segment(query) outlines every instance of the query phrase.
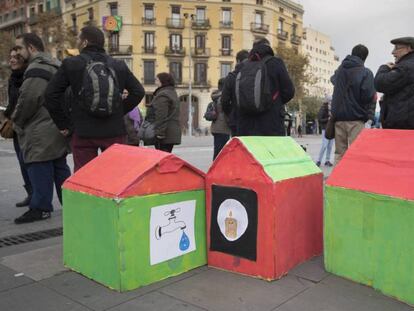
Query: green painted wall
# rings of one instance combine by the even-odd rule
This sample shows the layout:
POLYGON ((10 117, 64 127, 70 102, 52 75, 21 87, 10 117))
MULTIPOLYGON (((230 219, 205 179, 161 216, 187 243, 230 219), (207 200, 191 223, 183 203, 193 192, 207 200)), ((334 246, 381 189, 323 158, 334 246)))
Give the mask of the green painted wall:
POLYGON ((66 266, 96 281, 118 290, 131 290, 179 274, 207 263, 206 244, 205 196, 204 190, 127 198, 117 202, 111 199, 101 198, 82 193, 64 190, 63 194, 64 200, 63 218, 64 226, 64 262, 66 266), (149 256, 150 251, 149 240, 149 224, 152 207, 189 200, 196 200, 195 217, 195 230, 196 250, 164 262, 151 266, 149 256))
POLYGON ((400 199, 334 187, 326 186, 326 200, 324 216, 324 252, 325 264, 327 271, 373 287, 388 295, 414 305, 414 202, 400 199))

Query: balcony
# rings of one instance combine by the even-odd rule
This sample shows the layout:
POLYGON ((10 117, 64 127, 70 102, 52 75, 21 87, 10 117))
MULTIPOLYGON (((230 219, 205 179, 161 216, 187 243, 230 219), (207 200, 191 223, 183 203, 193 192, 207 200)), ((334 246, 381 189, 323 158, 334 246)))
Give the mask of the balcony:
POLYGON ((155 77, 144 77, 144 78, 140 80, 146 85, 154 85, 155 83, 155 77))
POLYGON ((277 31, 277 35, 278 39, 283 40, 287 40, 288 38, 288 32, 281 29, 278 29, 277 31))
POLYGON ((185 48, 183 47, 171 47, 167 46, 165 49, 164 55, 167 57, 184 57, 185 55, 185 48))
POLYGON ((207 30, 211 28, 210 22, 209 19, 197 19, 192 21, 192 29, 195 30, 207 30))
POLYGON ((156 47, 144 47, 146 46, 142 47, 143 54, 156 54, 156 47))
POLYGON ((220 28, 228 29, 232 29, 233 27, 233 22, 231 21, 220 21, 220 28))
POLYGON ((4 29, 13 26, 17 24, 24 23, 26 22, 26 17, 24 16, 19 16, 15 18, 10 18, 6 20, 3 20, 3 23, 0 23, 0 29, 4 29))
POLYGON ((130 55, 133 53, 133 49, 132 45, 112 45, 108 46, 108 53, 111 55, 130 55))
POLYGON ((251 31, 254 32, 263 34, 267 34, 269 31, 269 25, 261 23, 251 23, 251 31))
POLYGON ((210 57, 210 48, 192 48, 191 51, 192 56, 194 57, 201 58, 206 57, 210 57))
POLYGON ((233 49, 232 51, 232 49, 224 48, 225 49, 220 49, 221 53, 221 56, 232 56, 233 49))
POLYGON ((155 26, 156 24, 156 19, 154 18, 150 18, 142 17, 142 25, 150 25, 155 26))
POLYGON ((294 34, 292 34, 291 37, 291 43, 296 45, 300 45, 301 41, 301 37, 294 34))
POLYGON ((184 29, 184 19, 180 18, 167 18, 166 23, 167 27, 171 29, 184 29))

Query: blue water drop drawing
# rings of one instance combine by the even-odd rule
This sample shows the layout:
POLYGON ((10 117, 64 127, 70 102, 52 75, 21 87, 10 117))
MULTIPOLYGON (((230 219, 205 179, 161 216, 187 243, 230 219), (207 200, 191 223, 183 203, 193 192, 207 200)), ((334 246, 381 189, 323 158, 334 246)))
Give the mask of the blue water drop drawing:
POLYGON ((190 245, 190 242, 188 237, 183 230, 182 235, 182 236, 180 240, 179 247, 181 251, 184 251, 188 249, 190 245))

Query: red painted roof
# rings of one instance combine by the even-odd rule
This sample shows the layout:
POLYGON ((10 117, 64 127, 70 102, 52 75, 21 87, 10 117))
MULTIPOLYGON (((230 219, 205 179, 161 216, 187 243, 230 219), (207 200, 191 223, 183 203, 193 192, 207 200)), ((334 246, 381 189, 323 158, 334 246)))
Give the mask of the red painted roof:
POLYGON ((204 173, 172 154, 148 148, 130 146, 115 144, 109 148, 99 156, 83 167, 65 181, 64 188, 76 191, 80 191, 94 195, 108 197, 125 197, 155 193, 162 193, 174 191, 182 191, 200 189, 204 189, 204 173))
POLYGON ((328 186, 335 186, 352 189, 406 199, 414 200, 414 130, 383 130, 373 129, 371 130, 364 130, 358 137, 348 150, 343 158, 333 171, 326 183, 328 186))

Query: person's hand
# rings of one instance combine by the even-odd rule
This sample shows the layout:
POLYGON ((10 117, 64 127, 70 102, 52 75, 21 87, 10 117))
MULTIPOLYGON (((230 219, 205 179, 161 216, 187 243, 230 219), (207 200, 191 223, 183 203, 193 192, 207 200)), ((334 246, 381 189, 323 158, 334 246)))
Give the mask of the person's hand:
POLYGON ((68 129, 63 129, 65 130, 60 130, 60 132, 64 137, 68 137, 70 132, 69 131, 68 129))
POLYGON ((372 120, 368 120, 365 124, 365 128, 371 129, 373 124, 373 121, 372 120))
POLYGON ((386 64, 390 69, 393 69, 395 65, 395 64, 391 62, 390 62, 386 64))

